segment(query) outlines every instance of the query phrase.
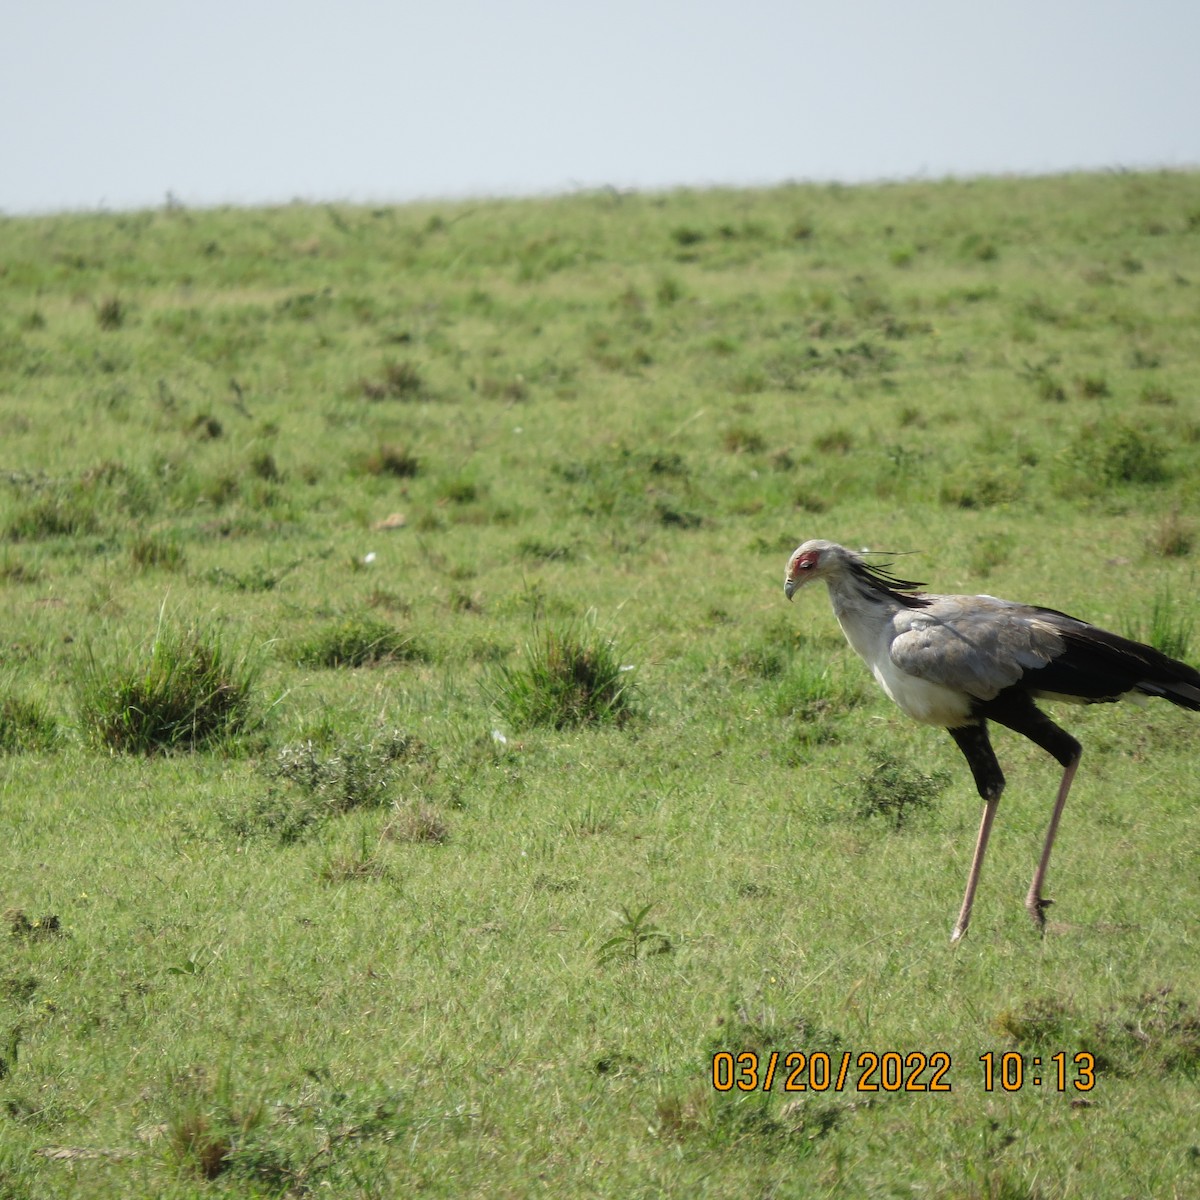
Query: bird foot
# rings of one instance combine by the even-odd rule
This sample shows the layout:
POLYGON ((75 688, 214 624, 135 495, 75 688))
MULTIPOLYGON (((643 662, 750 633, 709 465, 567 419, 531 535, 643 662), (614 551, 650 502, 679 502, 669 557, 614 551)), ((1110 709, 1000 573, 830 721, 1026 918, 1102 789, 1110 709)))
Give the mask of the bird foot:
POLYGON ((1041 934, 1045 932, 1045 911, 1055 902, 1051 899, 1044 898, 1031 893, 1026 899, 1026 908, 1035 926, 1041 934))
POLYGON ((956 925, 952 932, 950 940, 951 945, 957 944, 966 934, 966 927, 961 927, 956 925))

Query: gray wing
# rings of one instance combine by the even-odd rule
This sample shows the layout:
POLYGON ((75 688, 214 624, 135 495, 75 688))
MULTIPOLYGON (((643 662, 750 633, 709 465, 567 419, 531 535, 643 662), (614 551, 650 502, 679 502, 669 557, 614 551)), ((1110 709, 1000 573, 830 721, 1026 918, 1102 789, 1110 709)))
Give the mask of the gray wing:
POLYGON ((907 674, 959 690, 983 701, 1018 682, 1027 671, 1040 669, 1064 652, 1063 632, 1084 623, 1054 611, 1005 601, 988 596, 933 596, 928 606, 902 609, 893 620, 894 636, 889 650, 893 663, 907 674))

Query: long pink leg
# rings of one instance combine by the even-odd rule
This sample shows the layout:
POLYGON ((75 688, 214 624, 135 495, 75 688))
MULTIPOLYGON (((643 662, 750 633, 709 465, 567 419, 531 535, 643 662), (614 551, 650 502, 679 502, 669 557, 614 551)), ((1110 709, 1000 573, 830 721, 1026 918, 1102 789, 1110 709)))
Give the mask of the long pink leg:
POLYGON ((984 857, 999 800, 998 796, 993 799, 986 801, 962 906, 951 936, 951 944, 956 943, 964 936, 967 930, 984 857))
POLYGON ((1026 908, 1039 931, 1044 931, 1045 919, 1045 910, 1053 901, 1043 898, 1041 893, 1059 823, 1081 755, 1077 755, 1065 768, 1053 811, 1040 860, 1034 874, 1026 900, 1026 908))

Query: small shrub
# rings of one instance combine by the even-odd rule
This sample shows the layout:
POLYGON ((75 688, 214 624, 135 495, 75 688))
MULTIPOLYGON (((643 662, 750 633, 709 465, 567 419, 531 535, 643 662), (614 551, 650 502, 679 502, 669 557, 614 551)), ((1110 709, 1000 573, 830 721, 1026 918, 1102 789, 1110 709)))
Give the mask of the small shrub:
POLYGON ((1015 1008, 1003 1010, 992 1022, 994 1029, 1024 1049, 1074 1047, 1093 1055, 1095 1070, 1122 1077, 1176 1073, 1193 1078, 1200 1069, 1200 1006, 1174 994, 1170 986, 1127 999, 1098 1018, 1089 1018, 1070 1003, 1054 997, 1033 997, 1015 1008))
POLYGON ((121 753, 150 753, 177 749, 194 750, 226 743, 247 731, 253 724, 254 694, 262 664, 245 653, 230 652, 216 635, 193 628, 178 632, 160 628, 143 662, 137 663, 135 655, 122 655, 115 663, 98 660, 90 647, 75 682, 79 717, 85 734, 101 745, 121 753))
POLYGON ((871 769, 857 781, 855 815, 863 820, 882 815, 897 829, 901 828, 912 813, 930 807, 933 799, 948 783, 949 777, 946 772, 927 773, 911 767, 887 755, 877 753, 871 769))
POLYGON ((992 1021, 992 1027, 995 1032, 1022 1046, 1040 1046, 1053 1044, 1077 1044, 1081 1034, 1081 1021, 1079 1015, 1068 1005, 1055 997, 1040 997, 1031 999, 1016 1007, 1003 1009, 992 1021))
POLYGON ((560 729, 570 726, 627 720, 633 710, 634 691, 628 667, 622 666, 614 644, 591 630, 582 633, 572 628, 562 629, 538 627, 533 640, 526 646, 524 666, 518 667, 500 666, 490 696, 499 713, 516 729, 544 726, 560 729))
POLYGON ((284 845, 298 842, 339 814, 365 809, 377 809, 391 803, 402 780, 419 789, 427 786, 435 766, 429 748, 418 738, 398 730, 380 727, 366 734, 346 739, 308 738, 285 745, 259 769, 269 782, 267 790, 224 814, 222 823, 236 838, 269 837, 284 845))
POLYGON ((350 851, 327 855, 316 873, 322 882, 336 885, 352 881, 387 879, 390 873, 387 863, 377 854, 378 844, 372 845, 368 830, 364 827, 360 833, 357 847, 350 851))
POLYGON ((1101 427, 1089 425, 1082 428, 1064 455, 1071 472, 1066 484, 1067 492, 1084 491, 1091 494, 1119 484, 1158 484, 1170 477, 1166 460, 1167 448, 1156 434, 1128 424, 1118 423, 1101 427))
POLYGON ((830 502, 826 497, 807 487, 800 486, 794 494, 792 504, 798 509, 804 512, 819 514, 826 512, 830 506, 830 502))
POLYGON ((372 855, 365 858, 355 853, 331 856, 317 871, 318 878, 324 883, 336 885, 357 880, 387 879, 390 873, 386 864, 372 855))
POLYGON ((993 240, 985 235, 977 233, 971 233, 964 238, 961 244, 960 251, 963 257, 981 262, 991 262, 997 260, 999 253, 998 248, 993 240))
POLYGON ((351 614, 328 624, 307 637, 294 641, 290 648, 290 659, 301 666, 317 668, 360 667, 386 662, 410 661, 423 658, 424 654, 412 635, 403 633, 387 622, 366 614, 351 614))
POLYGON ((1096 1025, 1095 1034, 1099 1052, 1096 1056, 1112 1060, 1118 1074, 1141 1076, 1148 1065, 1155 1074, 1176 1073, 1194 1080, 1200 1073, 1200 1004, 1175 995, 1169 985, 1127 1000, 1122 1007, 1105 1015, 1096 1025))

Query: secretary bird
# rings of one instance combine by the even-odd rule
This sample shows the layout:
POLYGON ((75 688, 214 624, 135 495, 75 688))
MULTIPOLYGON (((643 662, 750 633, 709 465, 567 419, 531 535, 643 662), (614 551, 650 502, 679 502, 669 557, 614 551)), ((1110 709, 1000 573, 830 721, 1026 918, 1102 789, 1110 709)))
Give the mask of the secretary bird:
POLYGON ((889 697, 914 721, 946 728, 966 758, 985 805, 962 906, 951 936, 952 944, 966 933, 989 836, 1005 781, 987 734, 990 719, 1027 737, 1057 760, 1064 770, 1043 847, 1026 899, 1026 908, 1039 931, 1044 930, 1045 910, 1051 903, 1041 892, 1058 826, 1081 755, 1081 744, 1042 712, 1033 701, 1040 698, 1085 703, 1114 702, 1134 693, 1161 697, 1189 710, 1200 711, 1200 672, 1153 649, 1052 609, 1012 602, 985 595, 944 595, 921 592, 922 584, 898 578, 885 566, 871 566, 857 554, 831 541, 810 540, 797 547, 787 563, 784 590, 789 601, 804 584, 824 579, 842 632, 889 697))

